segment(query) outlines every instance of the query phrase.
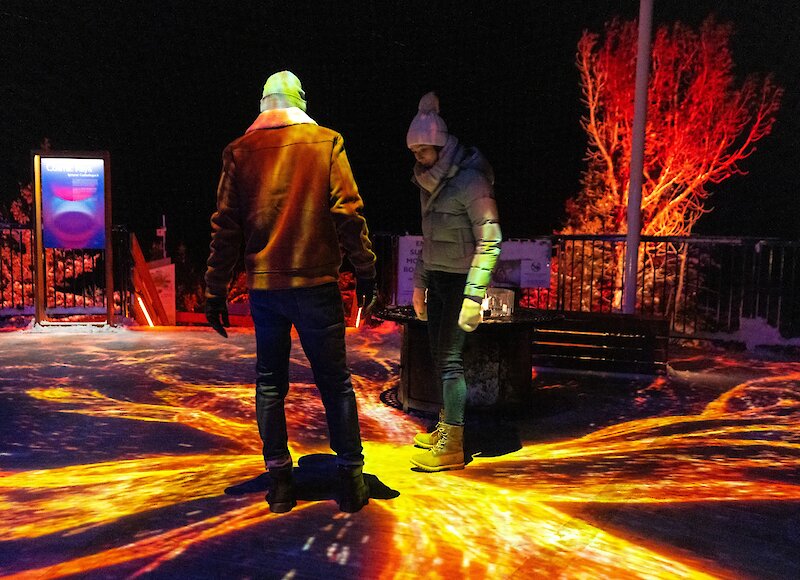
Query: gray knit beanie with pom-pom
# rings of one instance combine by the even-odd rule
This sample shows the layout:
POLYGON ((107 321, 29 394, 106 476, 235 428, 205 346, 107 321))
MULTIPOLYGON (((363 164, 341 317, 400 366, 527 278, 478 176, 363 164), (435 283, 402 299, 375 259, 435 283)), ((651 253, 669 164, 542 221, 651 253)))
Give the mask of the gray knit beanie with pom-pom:
POLYGON ((425 145, 444 146, 447 140, 448 133, 447 127, 444 121, 439 115, 439 100, 435 93, 429 92, 422 97, 419 103, 418 112, 412 121, 408 130, 407 137, 407 146, 411 147, 415 145, 425 145))

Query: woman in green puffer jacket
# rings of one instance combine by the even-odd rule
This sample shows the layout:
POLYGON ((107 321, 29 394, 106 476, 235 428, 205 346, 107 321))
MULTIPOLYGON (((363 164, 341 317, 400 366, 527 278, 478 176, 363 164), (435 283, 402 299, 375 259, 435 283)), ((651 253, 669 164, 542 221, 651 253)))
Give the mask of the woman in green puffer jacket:
POLYGON ((494 172, 485 157, 476 149, 462 146, 456 137, 450 134, 439 113, 439 103, 435 93, 426 93, 419 102, 419 109, 408 130, 407 145, 416 158, 413 181, 419 187, 422 215, 423 249, 415 270, 413 304, 418 319, 427 320, 431 352, 442 387, 444 405, 437 428, 433 433, 415 435, 415 444, 428 450, 411 457, 412 464, 425 471, 438 471, 464 468, 463 433, 467 386, 464 377, 463 352, 465 333, 476 329, 481 320, 481 305, 500 251, 501 233, 493 190, 494 172))

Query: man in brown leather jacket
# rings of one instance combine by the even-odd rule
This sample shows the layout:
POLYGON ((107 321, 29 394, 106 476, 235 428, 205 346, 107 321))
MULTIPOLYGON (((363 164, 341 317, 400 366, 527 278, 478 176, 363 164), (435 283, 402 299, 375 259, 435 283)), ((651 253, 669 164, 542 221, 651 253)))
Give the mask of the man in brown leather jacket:
POLYGON ((369 491, 362 476, 363 458, 356 403, 345 355, 345 325, 342 301, 337 282, 344 251, 356 271, 358 300, 369 305, 374 291, 375 259, 362 211, 363 205, 346 155, 341 134, 318 125, 306 113, 305 95, 298 77, 286 70, 270 75, 264 87, 260 114, 244 135, 228 145, 223 154, 223 167, 217 194, 217 210, 211 217, 212 237, 206 275, 206 315, 212 327, 224 337, 228 316, 226 304, 228 285, 242 245, 257 346, 256 411, 265 462, 272 482, 266 498, 272 512, 286 512, 296 505, 292 475, 293 460, 289 452, 284 403, 289 387, 290 329, 294 325, 311 366, 326 411, 331 447, 336 454, 339 479, 339 508, 353 513, 368 503, 369 491))

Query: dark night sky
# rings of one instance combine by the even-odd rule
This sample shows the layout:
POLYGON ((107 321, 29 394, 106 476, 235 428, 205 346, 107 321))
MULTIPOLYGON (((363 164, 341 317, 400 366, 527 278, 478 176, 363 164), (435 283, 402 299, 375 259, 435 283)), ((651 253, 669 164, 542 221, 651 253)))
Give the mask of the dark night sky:
MULTIPOLYGON (((528 237, 549 233, 560 225, 565 199, 577 192, 586 140, 578 123, 582 110, 574 54, 582 29, 598 30, 612 17, 634 18, 638 13, 638 0, 584 0, 477 2, 403 2, 263 1, 58 2, 0 1, 0 52, 3 61, 0 88, 0 201, 4 206, 13 197, 15 181, 28 179, 29 152, 46 134, 57 149, 111 151, 114 222, 127 224, 147 244, 165 213, 171 244, 183 238, 197 257, 205 257, 222 148, 244 131, 257 114, 261 88, 268 74, 287 68, 299 75, 307 92, 309 115, 343 134, 373 232, 416 232, 419 228, 417 197, 409 181, 412 159, 405 146, 405 134, 421 94, 432 89, 440 94, 443 118, 459 140, 480 147, 495 166, 497 198, 506 237, 528 237)), ((680 20, 697 26, 710 12, 735 25, 733 48, 738 73, 773 72, 787 93, 774 131, 744 165, 751 173, 714 187, 714 212, 699 221, 698 233, 771 236, 799 239, 800 98, 798 94, 800 6, 795 0, 760 1, 655 0, 655 25, 680 20)))

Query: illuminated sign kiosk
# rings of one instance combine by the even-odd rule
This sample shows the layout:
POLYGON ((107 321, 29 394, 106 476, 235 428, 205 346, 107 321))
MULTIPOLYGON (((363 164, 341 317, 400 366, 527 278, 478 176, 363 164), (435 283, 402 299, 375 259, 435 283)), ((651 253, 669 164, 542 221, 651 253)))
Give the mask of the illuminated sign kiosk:
POLYGON ((34 179, 35 205, 35 323, 44 325, 61 323, 76 324, 113 323, 114 310, 110 188, 108 152, 34 151, 32 155, 34 179), (104 265, 104 286, 96 275, 91 284, 87 283, 85 273, 94 271, 99 257, 104 265), (56 282, 59 276, 66 277, 67 272, 71 272, 71 293, 62 288, 60 305, 56 282), (85 285, 79 293, 75 288, 78 278, 85 285), (97 321, 98 310, 105 315, 105 320, 97 321), (74 320, 76 315, 83 319, 74 320))

